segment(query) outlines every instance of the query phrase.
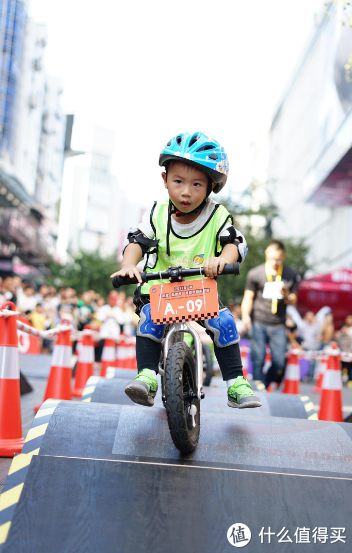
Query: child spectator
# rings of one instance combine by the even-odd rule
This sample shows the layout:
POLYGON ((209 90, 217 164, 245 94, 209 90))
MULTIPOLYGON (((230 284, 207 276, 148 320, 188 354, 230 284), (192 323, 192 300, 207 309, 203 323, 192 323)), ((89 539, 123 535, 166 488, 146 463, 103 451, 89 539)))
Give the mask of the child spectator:
POLYGON ((345 324, 347 328, 346 329, 348 335, 352 337, 352 314, 350 314, 346 316, 345 320, 345 324))
POLYGON ((323 346, 329 345, 334 338, 335 333, 334 318, 332 312, 330 312, 325 316, 325 320, 322 326, 321 331, 321 339, 323 346))
POLYGON ((47 318, 42 305, 39 302, 36 306, 35 310, 28 315, 28 318, 32 324, 34 328, 40 331, 42 331, 46 330, 46 322, 47 318))
MULTIPOLYGON (((342 352, 352 353, 352 338, 348 332, 348 326, 344 323, 339 330, 337 341, 339 348, 342 352)), ((342 368, 347 370, 349 384, 352 388, 352 359, 348 361, 342 361, 342 368)))

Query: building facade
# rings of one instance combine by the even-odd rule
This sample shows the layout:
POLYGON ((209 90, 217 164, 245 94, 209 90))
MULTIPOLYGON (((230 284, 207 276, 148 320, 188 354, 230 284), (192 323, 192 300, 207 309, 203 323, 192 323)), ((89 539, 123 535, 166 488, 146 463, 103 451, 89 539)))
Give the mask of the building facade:
POLYGON ((4 157, 10 157, 12 154, 13 140, 13 121, 14 111, 19 75, 19 69, 21 56, 23 36, 26 17, 26 2, 22 0, 0 0, 0 110, 0 155, 4 157))
POLYGON ((269 197, 278 207, 279 215, 272 223, 275 236, 302 239, 310 246, 309 262, 315 274, 352 265, 352 233, 351 229, 352 211, 352 77, 348 64, 352 64, 352 28, 341 24, 344 14, 339 5, 331 4, 327 14, 325 8, 317 18, 316 27, 312 32, 311 40, 295 71, 273 119, 270 131, 270 148, 267 185, 269 197))
POLYGON ((41 274, 56 250, 57 224, 57 215, 64 158, 66 118, 63 114, 60 102, 63 86, 61 79, 56 79, 47 75, 44 68, 44 54, 47 41, 47 31, 45 25, 37 24, 26 16, 26 1, 0 0, 0 58, 1 64, 0 87, 0 258, 7 260, 6 266, 16 267, 25 274, 41 274))
POLYGON ((63 91, 63 79, 47 75, 45 83, 44 94, 43 114, 41 124, 41 129, 39 147, 39 152, 36 176, 36 185, 35 194, 46 210, 48 217, 54 221, 58 221, 59 204, 61 193, 63 171, 66 123, 67 117, 63 112, 61 104, 61 99, 63 91))
POLYGON ((96 126, 94 133, 92 149, 84 155, 76 158, 68 159, 65 164, 59 226, 58 249, 58 257, 65 262, 68 249, 74 253, 80 250, 93 251, 99 250, 102 256, 110 255, 121 251, 122 242, 128 228, 138 223, 142 213, 142 204, 128 202, 123 191, 118 184, 116 176, 111 174, 111 166, 114 149, 115 136, 113 132, 96 126))
POLYGON ((47 30, 45 25, 39 24, 28 18, 25 27, 22 51, 15 103, 15 113, 13 119, 13 153, 11 160, 17 177, 31 195, 36 195, 37 172, 39 155, 39 145, 41 140, 43 115, 46 81, 47 77, 44 68, 44 56, 47 43, 47 30))

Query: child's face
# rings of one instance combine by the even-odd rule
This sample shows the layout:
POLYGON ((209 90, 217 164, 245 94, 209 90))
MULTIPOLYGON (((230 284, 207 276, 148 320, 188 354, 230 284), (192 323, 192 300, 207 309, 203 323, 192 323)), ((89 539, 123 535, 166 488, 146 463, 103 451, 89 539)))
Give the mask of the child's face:
POLYGON ((176 162, 169 167, 167 178, 165 173, 162 173, 165 187, 168 189, 169 196, 172 202, 178 210, 184 213, 190 213, 200 205, 205 198, 209 179, 204 172, 196 168, 182 163, 176 162))

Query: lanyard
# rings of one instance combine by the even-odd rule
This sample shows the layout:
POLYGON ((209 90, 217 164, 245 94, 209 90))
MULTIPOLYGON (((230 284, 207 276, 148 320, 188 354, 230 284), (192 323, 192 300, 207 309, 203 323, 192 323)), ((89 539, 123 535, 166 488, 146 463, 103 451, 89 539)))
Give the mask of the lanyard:
MULTIPOLYGON (((277 299, 272 299, 271 310, 272 315, 277 313, 278 301, 277 299)), ((269 266, 266 262, 265 267, 266 275, 268 283, 269 282, 273 282, 273 276, 269 271, 269 266)), ((281 281, 282 274, 283 270, 283 265, 280 265, 278 269, 277 274, 275 278, 275 281, 281 281)))

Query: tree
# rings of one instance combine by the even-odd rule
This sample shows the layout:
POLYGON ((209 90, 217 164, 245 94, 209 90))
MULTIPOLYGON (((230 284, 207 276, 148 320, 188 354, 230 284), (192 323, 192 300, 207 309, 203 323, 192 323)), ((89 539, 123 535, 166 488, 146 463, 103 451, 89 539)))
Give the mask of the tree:
MULTIPOLYGON (((110 275, 115 272, 120 268, 120 264, 117 260, 117 255, 115 254, 106 257, 102 257, 98 251, 90 252, 81 250, 77 254, 69 253, 69 260, 64 266, 52 260, 49 266, 50 274, 46 280, 47 284, 57 287, 62 286, 72 287, 79 293, 90 289, 94 290, 105 298, 112 289, 110 275)), ((128 287, 123 287, 127 294, 131 294, 135 286, 132 285, 128 287)))
MULTIPOLYGON (((223 303, 227 303, 229 299, 242 298, 245 288, 247 274, 250 269, 263 263, 265 258, 265 250, 271 240, 271 233, 263 236, 258 236, 254 231, 250 221, 252 215, 262 215, 266 221, 271 220, 277 216, 277 211, 274 205, 263 207, 257 212, 246 210, 235 204, 229 199, 221 201, 233 215, 235 226, 242 231, 246 238, 248 246, 248 251, 245 262, 241 266, 241 272, 240 276, 225 275, 217 280, 218 290, 223 303), (247 221, 244 225, 238 222, 238 219, 247 221)), ((302 240, 296 241, 292 239, 283 239, 286 252, 286 258, 285 263, 296 271, 298 275, 302 278, 309 267, 307 260, 307 256, 309 248, 302 240)), ((267 223, 263 229, 268 227, 267 223)))

